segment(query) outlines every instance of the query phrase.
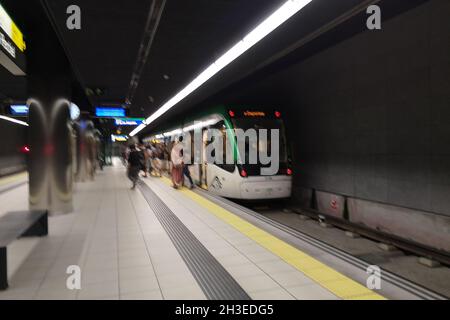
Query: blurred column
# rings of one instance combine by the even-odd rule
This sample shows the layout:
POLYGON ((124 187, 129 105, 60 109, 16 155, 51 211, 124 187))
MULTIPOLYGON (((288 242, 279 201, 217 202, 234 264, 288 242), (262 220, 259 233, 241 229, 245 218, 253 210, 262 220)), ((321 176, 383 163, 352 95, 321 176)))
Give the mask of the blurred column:
MULTIPOLYGON (((72 150, 71 145, 72 133, 70 129, 70 108, 72 80, 70 65, 54 31, 46 16, 41 14, 39 19, 30 22, 27 35, 27 80, 29 100, 29 142, 31 149, 29 160, 29 193, 30 209, 47 209, 53 214, 73 211, 72 196, 72 150)), ((42 7, 35 9, 43 11, 42 7)))

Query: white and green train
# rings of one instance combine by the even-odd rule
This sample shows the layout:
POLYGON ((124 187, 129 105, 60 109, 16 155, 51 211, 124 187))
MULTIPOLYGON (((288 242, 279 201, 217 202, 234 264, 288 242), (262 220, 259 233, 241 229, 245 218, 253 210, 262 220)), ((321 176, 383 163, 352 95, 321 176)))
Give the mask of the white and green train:
POLYGON ((283 119, 280 112, 272 110, 259 110, 236 108, 217 107, 204 114, 200 114, 168 127, 163 131, 151 134, 143 140, 147 142, 158 140, 168 143, 181 134, 191 137, 192 151, 189 156, 193 158, 189 169, 194 182, 200 187, 214 194, 233 199, 253 200, 264 199, 281 199, 290 197, 292 190, 292 173, 283 119), (269 133, 263 143, 259 139, 255 142, 245 140, 245 149, 238 147, 236 136, 238 129, 245 131, 251 129, 256 129, 252 132, 258 132, 262 129, 271 130, 275 129, 279 134, 279 152, 277 170, 273 174, 263 175, 260 170, 265 166, 261 164, 249 164, 248 155, 253 151, 257 152, 271 150, 271 137, 269 133), (232 149, 232 161, 228 158, 221 161, 209 162, 206 154, 207 146, 212 142, 209 129, 216 129, 215 132, 221 132, 223 136, 223 156, 226 157, 227 147, 232 149), (193 144, 201 138, 200 148, 193 144), (200 138, 194 140, 194 133, 200 138), (244 149, 246 154, 241 154, 244 149))

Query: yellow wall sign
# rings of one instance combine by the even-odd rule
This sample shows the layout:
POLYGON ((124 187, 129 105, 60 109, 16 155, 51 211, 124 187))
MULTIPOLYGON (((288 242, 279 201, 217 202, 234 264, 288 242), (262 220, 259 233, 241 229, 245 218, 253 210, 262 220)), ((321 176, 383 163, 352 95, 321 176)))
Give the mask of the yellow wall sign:
POLYGON ((26 44, 23 38, 23 34, 22 33, 15 24, 13 21, 12 26, 12 39, 13 41, 19 49, 20 50, 23 52, 24 52, 26 48, 26 44))
POLYGON ((24 52, 26 48, 26 46, 25 42, 23 38, 23 34, 17 26, 12 20, 8 14, 0 4, 0 28, 10 37, 14 44, 18 47, 20 51, 24 52))

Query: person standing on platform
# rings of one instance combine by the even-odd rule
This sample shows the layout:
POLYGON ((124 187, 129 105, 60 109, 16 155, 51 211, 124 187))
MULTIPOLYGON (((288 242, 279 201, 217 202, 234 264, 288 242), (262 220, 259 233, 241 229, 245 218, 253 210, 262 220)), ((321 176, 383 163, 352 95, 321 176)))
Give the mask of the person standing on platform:
POLYGON ((130 152, 128 156, 128 169, 127 173, 129 178, 133 184, 131 189, 134 190, 138 181, 139 177, 139 173, 142 168, 142 157, 141 152, 137 150, 135 145, 131 145, 130 148, 130 152))
POLYGON ((180 188, 182 186, 183 174, 183 160, 182 151, 183 147, 182 143, 179 141, 173 144, 170 156, 171 156, 172 170, 171 168, 172 183, 172 187, 176 189, 180 188))
POLYGON ((87 174, 90 180, 94 180, 96 168, 97 158, 97 145, 96 140, 94 134, 94 125, 92 121, 88 121, 86 127, 87 127, 84 138, 86 148, 87 152, 87 174))
POLYGON ((152 161, 152 166, 154 174, 157 177, 162 177, 162 165, 164 158, 164 153, 162 149, 161 145, 155 144, 154 146, 153 144, 152 161))
POLYGON ((147 177, 147 154, 145 146, 143 144, 139 144, 138 149, 141 159, 141 167, 140 171, 143 171, 144 174, 143 177, 147 177))
POLYGON ((169 175, 171 175, 172 169, 173 165, 172 167, 171 153, 175 143, 174 141, 171 141, 165 144, 165 156, 167 159, 166 166, 166 170, 169 175))
POLYGON ((145 159, 147 170, 147 174, 151 176, 153 171, 153 163, 152 158, 153 160, 153 155, 154 151, 151 145, 150 144, 146 146, 145 149, 146 161, 145 159))

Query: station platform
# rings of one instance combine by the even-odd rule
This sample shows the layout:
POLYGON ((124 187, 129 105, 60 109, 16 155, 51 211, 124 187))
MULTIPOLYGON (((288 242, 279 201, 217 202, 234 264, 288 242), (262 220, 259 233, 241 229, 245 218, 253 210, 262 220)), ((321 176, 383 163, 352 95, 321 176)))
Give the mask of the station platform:
MULTIPOLYGON (((106 300, 129 299, 206 300, 326 300, 431 299, 435 297, 424 289, 388 273, 383 274, 381 290, 371 290, 366 287, 368 265, 335 249, 257 214, 230 201, 216 197, 202 190, 173 190, 167 178, 142 178, 136 191, 131 189, 122 164, 116 163, 97 174, 95 181, 76 184, 74 195, 74 213, 49 217, 49 236, 41 238, 20 239, 13 243, 8 267, 10 289, 0 292, 0 299, 57 299, 106 300), (81 267, 81 290, 68 290, 66 283, 68 278, 67 267, 74 265, 81 267)), ((25 173, 0 182, 0 214, 27 209, 28 194, 25 173)))

